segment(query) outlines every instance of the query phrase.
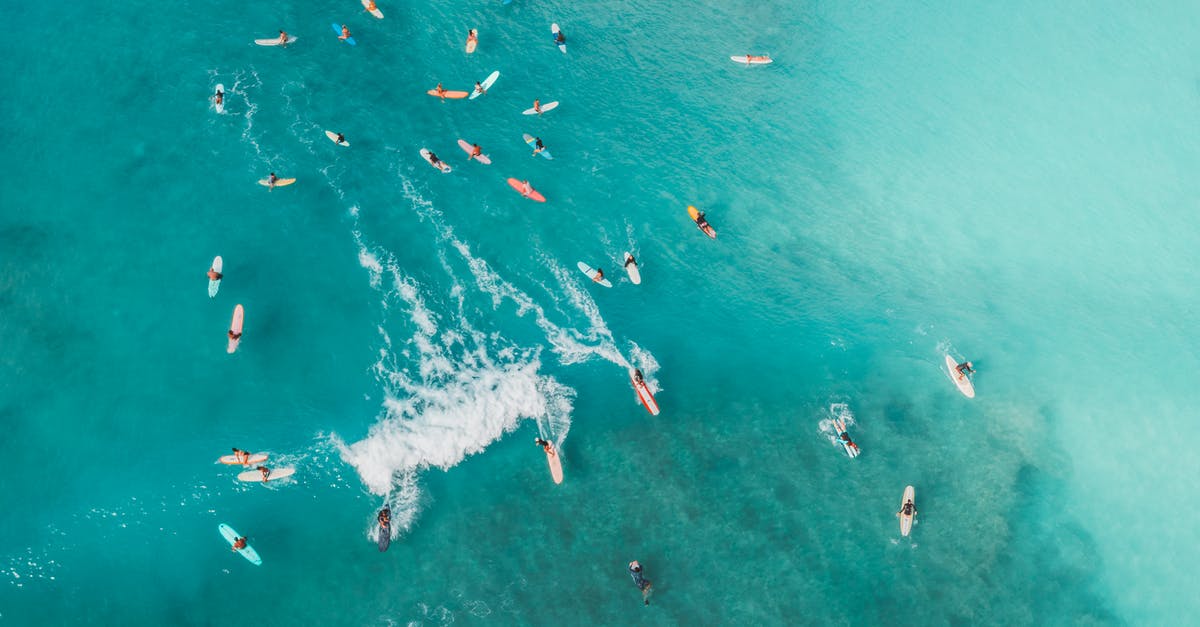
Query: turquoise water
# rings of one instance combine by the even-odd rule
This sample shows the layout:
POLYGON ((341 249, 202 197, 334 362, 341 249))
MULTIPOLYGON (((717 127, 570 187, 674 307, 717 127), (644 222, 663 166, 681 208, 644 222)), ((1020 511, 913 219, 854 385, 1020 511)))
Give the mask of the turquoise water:
POLYGON ((10 80, 0 203, 3 457, 0 617, 14 624, 214 624, 234 614, 268 624, 794 624, 798 623, 1187 624, 1200 616, 1190 581, 1199 558, 1195 349, 1200 131, 1200 7, 1026 2, 979 8, 944 2, 853 7, 845 3, 492 2, 380 3, 382 22, 355 4, 215 2, 171 5, 14 5, 9 12, 23 26, 0 43, 10 80), (211 463, 232 446, 272 452, 273 464, 297 466, 296 480, 276 486, 238 484, 235 470, 211 463), (963 399, 940 368, 944 351, 975 361, 977 398, 963 399), (465 90, 496 68, 503 75, 484 99, 442 103, 422 93, 438 83, 465 90), (654 383, 663 414, 653 418, 635 403, 625 370, 633 363, 654 383), (247 535, 265 562, 257 568, 230 552, 215 528, 223 521, 247 535), (386 554, 376 552, 370 527, 385 501, 402 528, 386 554), (845 411, 864 454, 850 461, 833 442, 827 421, 845 411), (905 484, 917 487, 918 525, 901 541, 893 514, 905 484), (561 444, 566 481, 555 487, 532 437, 541 433, 561 444), (234 304, 247 308, 240 351, 226 355, 224 334, 234 304), (655 586, 647 609, 624 570, 638 558, 655 586), (207 298, 204 270, 219 253, 227 276, 216 299, 207 298), (686 218, 688 203, 705 209, 720 238, 707 240, 686 218), (639 256, 644 282, 635 288, 619 272, 624 249, 639 256), (616 285, 605 291, 574 269, 578 260, 602 267, 616 285), (495 164, 466 163, 457 138, 480 142, 495 164), (526 177, 550 200, 532 204, 503 182, 526 177), (301 39, 285 50, 249 44, 282 28, 301 39), (531 158, 521 133, 540 135, 556 159, 531 158), (727 56, 770 52, 774 65, 745 69, 727 56), (519 115, 536 98, 564 103, 540 119, 519 115), (270 192, 253 183, 271 171, 300 181, 270 192), (456 168, 443 176, 419 159, 427 146, 456 168), (230 89, 224 116, 204 100, 217 82, 230 89), (359 44, 350 49, 330 33, 329 22, 346 22, 359 44), (549 43, 551 21, 569 37, 565 57, 549 43), (460 52, 469 27, 481 31, 476 54, 460 52), (322 130, 345 132, 350 149, 330 144, 322 130), (76 34, 47 47, 44 32, 76 34))

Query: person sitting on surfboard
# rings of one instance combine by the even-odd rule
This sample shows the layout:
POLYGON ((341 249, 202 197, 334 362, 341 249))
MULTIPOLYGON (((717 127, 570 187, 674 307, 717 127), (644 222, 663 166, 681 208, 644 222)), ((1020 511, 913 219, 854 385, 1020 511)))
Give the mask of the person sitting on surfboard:
POLYGON ((707 222, 705 216, 705 212, 698 212, 697 216, 695 221, 700 228, 706 230, 711 227, 707 222))
POLYGON ((539 99, 535 99, 535 100, 532 107, 535 112, 539 115, 543 112, 542 111, 540 104, 540 100, 539 99))
POLYGON ((335 141, 340 144, 345 143, 345 139, 343 134, 342 133, 338 133, 335 141))
POLYGON ((235 539, 231 550, 235 552, 246 547, 247 545, 247 541, 245 537, 240 537, 235 539))
POLYGON ((223 100, 224 92, 220 90, 216 90, 214 98, 214 104, 219 106, 223 104, 223 100))
POLYGON ((524 180, 521 185, 521 190, 524 195, 528 195, 532 193, 533 189, 527 180, 524 180))
POLYGON ((966 375, 974 374, 975 371, 971 362, 967 361, 957 365, 955 369, 958 374, 959 374, 960 378, 966 375))
POLYGON ((544 144, 540 138, 535 138, 534 148, 535 148, 531 156, 536 155, 541 152, 545 150, 544 144))
POLYGON ((848 432, 843 431, 840 435, 840 439, 842 440, 846 447, 858 450, 857 446, 851 439, 848 432))
POLYGON ((271 172, 267 179, 269 189, 273 189, 278 178, 273 171, 271 172))
POLYGON ((468 158, 469 160, 473 158, 478 157, 482 155, 482 151, 481 147, 477 144, 472 144, 472 150, 468 158))
POLYGON ((560 29, 554 39, 556 45, 564 45, 566 41, 565 35, 560 29))
POLYGON ((349 30, 347 26, 343 24, 341 27, 341 34, 338 38, 342 40, 348 39, 351 35, 349 30))
POLYGON ((898 515, 909 516, 915 516, 916 512, 914 504, 912 500, 909 500, 904 503, 900 512, 898 512, 898 515))
POLYGON ((284 44, 288 43, 289 37, 285 31, 281 29, 280 34, 279 43, 284 44))
POLYGON ((223 274, 219 272, 215 271, 216 270, 211 268, 207 273, 208 278, 213 281, 218 281, 223 278, 223 274))
POLYGON ((249 452, 241 450, 235 447, 232 450, 236 461, 240 463, 245 464, 249 461, 251 455, 249 452))
POLYGON ((601 283, 604 279, 604 274, 602 269, 597 269, 596 274, 592 277, 594 282, 601 283))
POLYGON ((267 481, 271 471, 268 467, 264 466, 259 466, 256 468, 262 475, 264 483, 267 481))
POLYGON ((475 93, 483 95, 482 94, 486 93, 486 89, 483 88, 481 82, 477 81, 474 88, 475 93))
POLYGON ((444 101, 446 98, 445 94, 446 90, 443 88, 442 83, 439 82, 435 88, 435 95, 439 97, 444 101))
POLYGON ((468 44, 472 42, 477 42, 477 33, 475 29, 469 29, 467 41, 468 44))
POLYGON ((644 578, 639 562, 635 560, 629 563, 629 572, 634 583, 643 594, 644 605, 649 605, 648 596, 652 586, 652 582, 644 578))

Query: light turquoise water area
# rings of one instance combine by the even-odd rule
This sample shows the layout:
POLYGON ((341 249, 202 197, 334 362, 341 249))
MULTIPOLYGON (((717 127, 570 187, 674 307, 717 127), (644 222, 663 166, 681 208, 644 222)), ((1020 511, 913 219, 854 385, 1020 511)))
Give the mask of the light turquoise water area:
POLYGON ((215 3, 20 4, 8 8, 17 29, 0 42, 8 79, 0 208, 0 404, 7 466, 0 496, 0 618, 12 624, 207 625, 251 616, 257 624, 1191 624, 1200 617, 1192 582, 1200 551, 1196 406, 1200 139, 1200 9, 1193 3, 769 3, 381 1, 382 22, 353 2, 215 3), (295 480, 275 485, 241 484, 214 459, 235 447, 270 451, 272 465, 297 467, 295 480), (442 103, 423 94, 437 83, 464 90, 496 68, 502 77, 483 99, 442 103), (945 352, 975 361, 977 398, 959 396, 941 364, 945 352), (648 374, 663 412, 654 418, 637 405, 626 372, 632 364, 648 374), (231 552, 216 528, 222 521, 245 533, 265 563, 257 568, 231 552), (917 487, 918 525, 901 540, 894 514, 905 484, 917 487), (532 438, 541 434, 560 444, 566 480, 556 487, 532 438), (828 420, 844 411, 863 455, 850 461, 834 442, 828 420), (376 551, 371 522, 387 502, 399 527, 387 554, 376 551), (247 310, 242 348, 227 356, 224 333, 235 303, 247 310), (624 569, 638 558, 655 586, 647 609, 624 569), (217 298, 208 299, 204 272, 219 253, 227 275, 217 298), (688 203, 705 209, 720 238, 708 241, 687 219, 688 203), (549 200, 533 204, 508 188, 505 178, 529 179, 549 200), (619 268, 625 249, 639 256, 644 283, 633 287, 619 268), (282 27, 300 39, 287 49, 251 45, 282 27), (598 287, 574 268, 578 260, 603 268, 615 287, 598 287), (457 139, 481 143, 494 165, 467 163, 457 139), (775 64, 746 69, 728 56, 769 52, 775 64), (253 183, 273 171, 298 183, 271 192, 253 183), (531 158, 524 132, 541 137, 556 159, 531 158), (418 157, 427 146, 455 168, 443 176, 418 157), (563 104, 540 118, 520 115, 537 98, 563 104), (205 98, 218 82, 230 91, 223 116, 205 98), (347 23, 359 45, 337 42, 329 23, 347 23), (552 21, 568 35, 567 56, 550 44, 552 21), (469 27, 480 29, 477 53, 461 52, 469 27), (350 149, 329 143, 323 130, 345 132, 350 149))

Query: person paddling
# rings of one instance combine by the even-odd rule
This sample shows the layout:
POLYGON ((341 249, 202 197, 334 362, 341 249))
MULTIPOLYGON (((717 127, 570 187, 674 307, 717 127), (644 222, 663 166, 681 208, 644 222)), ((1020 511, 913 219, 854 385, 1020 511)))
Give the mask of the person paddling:
POLYGON ((383 532, 388 532, 390 528, 390 508, 385 507, 378 513, 377 518, 380 527, 383 532))
POLYGON ((243 334, 240 332, 236 332, 232 329, 230 329, 227 334, 228 338, 233 341, 238 341, 243 334))
POLYGON ((636 268, 638 267, 636 260, 632 254, 629 254, 624 264, 624 267, 627 268, 631 265, 636 268))
POLYGON ((635 382, 641 385, 645 385, 644 377, 640 369, 635 369, 634 378, 635 382))
POLYGON ((629 572, 634 583, 642 593, 645 606, 649 604, 648 597, 652 586, 652 582, 644 578, 641 565, 636 560, 629 563, 629 572))
POLYGON ((430 163, 437 168, 442 169, 442 161, 434 153, 430 152, 429 157, 430 163))

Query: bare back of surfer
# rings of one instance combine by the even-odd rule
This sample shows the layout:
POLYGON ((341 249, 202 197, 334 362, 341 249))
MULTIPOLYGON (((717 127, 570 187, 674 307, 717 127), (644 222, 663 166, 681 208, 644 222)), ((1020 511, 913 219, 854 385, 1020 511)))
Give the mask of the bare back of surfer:
POLYGON ((477 144, 472 144, 472 150, 468 158, 469 160, 478 157, 482 155, 482 151, 481 147, 477 144))
POLYGON ((644 578, 641 565, 636 560, 629 563, 629 572, 634 583, 642 593, 645 606, 649 604, 648 598, 652 586, 652 582, 644 578))

